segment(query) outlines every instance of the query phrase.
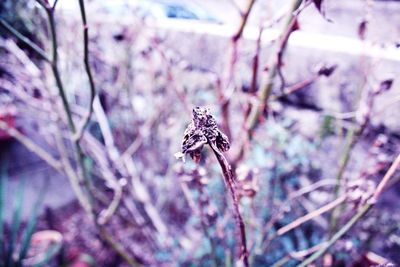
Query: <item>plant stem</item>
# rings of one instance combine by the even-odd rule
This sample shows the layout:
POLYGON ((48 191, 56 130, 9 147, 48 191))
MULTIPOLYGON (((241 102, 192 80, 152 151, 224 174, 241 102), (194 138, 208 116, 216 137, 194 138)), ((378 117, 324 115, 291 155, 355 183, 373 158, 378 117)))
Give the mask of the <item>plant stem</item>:
POLYGON ((299 265, 297 267, 305 267, 313 262, 323 255, 332 245, 346 233, 350 230, 352 226, 370 210, 374 206, 382 192, 384 188, 388 182, 400 165, 400 153, 391 165, 379 184, 376 189, 370 200, 360 208, 358 212, 334 235, 331 239, 316 252, 299 265))
POLYGON ((8 134, 16 139, 21 143, 29 150, 35 153, 50 166, 54 168, 56 170, 60 172, 62 171, 62 166, 60 161, 55 158, 45 150, 31 140, 16 129, 11 127, 5 122, 0 120, 0 129, 4 131, 8 134))
POLYGON ((229 56, 228 63, 225 69, 225 76, 221 85, 218 92, 220 100, 221 109, 221 113, 223 118, 223 124, 222 126, 228 138, 232 137, 231 133, 230 120, 230 100, 232 96, 232 93, 228 94, 225 92, 235 90, 233 89, 229 89, 234 87, 233 83, 233 79, 235 70, 237 64, 238 56, 238 46, 239 42, 242 37, 244 29, 248 21, 251 12, 256 0, 248 0, 245 10, 241 12, 240 23, 236 31, 230 40, 230 51, 229 56))
POLYGON ((7 31, 8 31, 19 40, 29 47, 34 51, 44 60, 48 62, 52 62, 51 61, 48 56, 47 56, 45 51, 30 40, 19 32, 14 28, 7 22, 1 18, 0 19, 0 26, 4 27, 7 31))
POLYGON ((239 203, 238 198, 236 193, 236 189, 234 177, 229 164, 227 160, 224 156, 219 150, 213 142, 208 142, 214 153, 218 161, 223 173, 224 180, 230 192, 233 202, 234 210, 237 223, 238 227, 240 231, 241 246, 240 250, 241 254, 241 259, 246 267, 250 266, 249 265, 248 256, 249 256, 247 248, 246 239, 245 225, 239 209, 239 203))
POLYGON ((83 25, 84 50, 84 60, 85 70, 87 74, 90 86, 90 98, 89 109, 82 122, 82 124, 79 128, 74 137, 76 140, 80 141, 93 113, 93 104, 96 94, 96 90, 94 81, 89 61, 89 40, 87 20, 86 15, 84 2, 83 0, 79 0, 80 11, 83 25))
MULTIPOLYGON (((85 155, 79 142, 79 138, 74 138, 77 133, 77 129, 73 120, 71 110, 63 84, 58 66, 58 51, 57 34, 54 14, 56 1, 52 7, 41 1, 41 0, 36 1, 44 8, 47 15, 51 35, 52 49, 52 58, 50 59, 43 50, 17 31, 6 22, 0 18, 0 24, 12 34, 31 48, 44 60, 50 64, 59 94, 61 98, 63 108, 67 117, 68 127, 71 134, 77 158, 79 175, 70 172, 65 169, 67 175, 76 193, 80 190, 79 181, 79 177, 83 177, 84 188, 86 189, 86 198, 79 194, 78 197, 82 206, 94 220, 95 225, 101 236, 126 262, 132 266, 140 266, 141 264, 136 260, 128 255, 124 249, 103 226, 97 222, 96 216, 93 205, 94 199, 90 191, 91 183, 87 169, 84 163, 84 159, 85 155)), ((83 0, 80 0, 81 13, 84 26, 84 44, 85 54, 84 59, 86 71, 89 78, 91 93, 91 102, 88 114, 84 122, 84 126, 79 129, 80 137, 83 133, 86 125, 90 118, 93 108, 93 101, 95 97, 95 92, 94 81, 91 72, 88 59, 88 35, 83 0)), ((43 159, 47 161, 51 166, 58 170, 61 168, 60 163, 52 158, 48 153, 40 149, 36 149, 36 145, 25 138, 16 131, 8 128, 0 124, 6 130, 16 137, 27 147, 35 148, 35 152, 41 155, 43 159)))
POLYGON ((277 230, 277 235, 279 236, 284 234, 290 231, 304 223, 336 207, 345 201, 347 196, 345 195, 344 195, 325 205, 320 208, 313 211, 305 215, 286 225, 277 230))
POLYGON ((273 48, 273 52, 271 56, 267 65, 268 75, 263 77, 258 95, 258 104, 253 104, 248 118, 246 122, 246 130, 248 131, 248 135, 250 138, 255 127, 258 123, 259 117, 262 113, 266 106, 273 87, 273 81, 277 73, 279 67, 278 56, 282 54, 287 46, 287 42, 289 38, 293 28, 293 24, 297 16, 294 12, 301 6, 302 0, 293 0, 291 7, 287 15, 283 30, 282 31, 282 35, 273 48))
POLYGON ((305 267, 313 262, 321 256, 339 239, 363 216, 368 212, 372 205, 371 204, 367 204, 361 208, 356 214, 356 215, 352 217, 350 221, 347 222, 336 234, 319 250, 313 254, 298 266, 299 267, 305 267))
MULTIPOLYGON (((350 158, 351 152, 353 149, 357 141, 355 130, 355 126, 354 126, 349 129, 349 130, 346 135, 345 147, 342 153, 340 161, 339 169, 338 173, 336 177, 336 183, 334 189, 334 198, 337 198, 339 196, 341 184, 344 172, 348 164, 350 158)), ((335 232, 339 215, 342 208, 339 206, 332 211, 330 222, 330 233, 331 233, 335 232)))
MULTIPOLYGON (((71 109, 67 99, 66 93, 62 82, 60 72, 58 68, 58 48, 56 27, 54 17, 54 10, 50 8, 45 8, 48 18, 50 28, 52 44, 52 58, 51 65, 53 73, 59 93, 61 97, 64 110, 66 114, 69 128, 72 135, 75 135, 76 131, 76 127, 73 120, 72 115, 71 109)), ((91 187, 88 174, 84 162, 84 154, 82 149, 78 141, 74 140, 74 144, 78 165, 79 171, 83 179, 87 192, 88 201, 93 205, 93 199, 90 193, 89 187, 91 187)), ((94 215, 94 213, 92 205, 89 205, 90 209, 91 209, 90 214, 94 215)))
POLYGON ((99 230, 101 237, 108 242, 113 249, 115 251, 131 266, 135 267, 137 266, 141 266, 141 264, 137 260, 130 256, 120 244, 115 241, 113 237, 103 226, 97 225, 97 227, 99 230))

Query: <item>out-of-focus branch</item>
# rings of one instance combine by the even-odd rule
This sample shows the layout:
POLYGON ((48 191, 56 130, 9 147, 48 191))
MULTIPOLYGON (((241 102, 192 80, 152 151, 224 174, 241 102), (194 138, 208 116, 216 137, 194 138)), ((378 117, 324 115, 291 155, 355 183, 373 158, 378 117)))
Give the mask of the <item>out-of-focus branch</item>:
POLYGON ((346 195, 343 195, 337 199, 327 204, 322 207, 299 218, 289 224, 278 229, 277 234, 279 236, 284 234, 290 231, 304 223, 336 207, 342 203, 346 200, 346 195))
POLYGON ((56 159, 50 154, 36 144, 30 139, 14 128, 8 126, 6 122, 0 120, 0 129, 4 131, 16 139, 21 143, 28 149, 36 154, 41 158, 48 164, 56 170, 62 173, 62 165, 60 161, 56 159))
POLYGON ((186 112, 190 113, 191 107, 188 100, 187 96, 184 91, 183 92, 182 87, 177 85, 175 77, 173 70, 173 65, 171 61, 171 59, 168 55, 167 50, 167 48, 161 44, 161 41, 156 38, 153 38, 152 41, 153 48, 155 48, 157 52, 159 52, 160 55, 164 63, 166 70, 167 80, 171 88, 175 92, 179 99, 182 103, 184 108, 185 108, 186 112))
MULTIPOLYGON (((90 204, 87 198, 85 193, 80 185, 80 181, 79 177, 77 173, 72 166, 63 138, 62 134, 62 130, 58 127, 57 127, 54 135, 55 141, 58 151, 60 155, 60 159, 62 163, 64 172, 69 180, 71 187, 75 194, 80 204, 86 212, 90 213, 91 209, 90 204)), ((60 117, 58 115, 58 120, 61 121, 60 117)))
POLYGON ((83 133, 90 121, 91 116, 93 112, 93 104, 96 94, 96 90, 94 81, 89 61, 89 39, 87 19, 86 16, 84 0, 79 0, 80 11, 83 25, 84 57, 84 62, 86 74, 87 74, 90 86, 90 96, 88 112, 84 117, 82 123, 78 129, 75 135, 73 138, 79 141, 82 137, 83 133))
POLYGON ((297 267, 305 267, 312 263, 320 257, 339 239, 346 233, 350 230, 353 225, 360 219, 374 206, 391 177, 392 177, 400 165, 400 153, 391 165, 379 184, 375 190, 374 193, 369 201, 361 207, 358 211, 340 230, 334 234, 330 240, 325 243, 318 251, 313 254, 297 267))
POLYGON ((288 255, 286 255, 279 260, 270 267, 281 267, 283 266, 292 259, 301 260, 305 257, 313 253, 319 249, 325 244, 323 243, 319 243, 321 244, 318 244, 305 250, 289 252, 288 255))
POLYGON ((241 20, 239 26, 234 34, 231 38, 230 50, 228 64, 225 71, 225 76, 220 85, 218 92, 221 105, 221 111, 223 119, 222 127, 229 138, 231 138, 231 131, 229 123, 230 118, 229 109, 230 103, 230 99, 232 95, 234 90, 233 79, 236 65, 238 57, 238 44, 243 34, 244 29, 248 21, 249 16, 253 7, 255 3, 255 0, 248 0, 247 6, 243 12, 241 12, 241 20), (226 93, 229 91, 231 93, 226 93))
POLYGON ((321 180, 313 184, 304 187, 300 189, 289 194, 288 198, 284 203, 280 204, 278 210, 273 213, 270 220, 265 224, 263 228, 262 233, 257 241, 259 245, 257 249, 256 253, 260 253, 273 239, 277 237, 277 235, 269 236, 271 237, 266 238, 268 232, 276 222, 281 219, 287 211, 287 206, 296 199, 308 193, 312 192, 316 190, 320 187, 327 186, 331 186, 335 184, 335 179, 324 179, 326 180, 321 180))
POLYGON ((321 77, 329 77, 336 70, 337 66, 338 65, 333 65, 329 66, 324 66, 322 67, 315 73, 310 77, 291 86, 283 90, 282 94, 278 95, 272 95, 270 98, 271 101, 277 100, 284 97, 296 92, 309 86, 315 82, 321 77))
POLYGON ((251 110, 246 122, 245 128, 247 131, 247 135, 251 138, 254 129, 258 123, 260 116, 266 108, 268 100, 272 90, 273 82, 278 70, 279 66, 279 62, 278 57, 281 56, 285 49, 289 38, 295 24, 298 14, 295 14, 295 12, 300 6, 302 2, 301 0, 293 0, 291 7, 287 15, 283 30, 282 31, 282 35, 276 43, 269 61, 267 67, 268 75, 264 76, 261 82, 260 89, 258 95, 258 105, 252 105, 251 110))
MULTIPOLYGON (((347 166, 351 156, 351 152, 360 139, 361 136, 365 130, 371 118, 372 113, 374 106, 375 98, 382 93, 390 89, 392 85, 392 80, 389 79, 382 82, 374 88, 367 88, 360 97, 358 109, 356 113, 356 119, 357 125, 352 126, 348 132, 347 131, 345 148, 342 153, 338 173, 336 179, 337 181, 334 192, 336 198, 339 195, 341 183, 347 166)), ((342 206, 338 206, 332 213, 331 220, 331 226, 330 233, 336 232, 337 223, 339 215, 341 211, 342 206)))
POLYGON ((26 37, 24 36, 14 28, 7 22, 1 18, 0 19, 0 26, 4 27, 7 31, 8 31, 19 40, 29 47, 34 51, 44 60, 48 62, 51 62, 50 58, 47 55, 45 51, 35 44, 30 40, 26 37))
POLYGON ((239 161, 243 158, 250 139, 252 138, 253 132, 259 121, 261 115, 267 107, 267 103, 272 90, 274 79, 277 73, 277 70, 280 66, 279 57, 282 57, 291 33, 293 32, 293 28, 296 22, 297 17, 300 12, 296 12, 299 8, 303 0, 292 0, 292 2, 286 16, 284 26, 282 30, 282 34, 276 42, 271 54, 266 68, 269 74, 263 76, 257 96, 255 101, 251 101, 249 111, 245 112, 245 115, 243 128, 246 133, 243 137, 242 143, 233 157, 233 166, 236 166, 239 161))
MULTIPOLYGON (((76 132, 76 127, 72 117, 72 112, 69 104, 67 98, 65 89, 61 79, 61 75, 58 66, 58 50, 57 35, 55 19, 54 14, 54 9, 45 5, 45 9, 48 19, 51 34, 52 52, 52 58, 51 65, 53 73, 56 83, 62 102, 64 111, 66 115, 70 132, 73 136, 76 132)), ((88 174, 84 162, 84 153, 79 143, 76 139, 73 143, 75 148, 76 156, 78 163, 79 177, 83 178, 84 183, 88 193, 87 195, 88 201, 90 204, 93 200, 89 188, 91 187, 88 174)), ((95 217, 92 205, 89 205, 88 208, 90 209, 89 214, 94 217, 95 217)))
MULTIPOLYGON (((262 36, 265 27, 261 26, 260 27, 257 40, 256 43, 256 50, 253 57, 252 64, 252 77, 249 92, 254 95, 257 89, 258 74, 259 68, 259 59, 261 50, 262 36)), ((246 116, 248 115, 247 113, 246 116)))
POLYGON ((114 251, 116 251, 129 265, 134 267, 138 266, 142 266, 142 265, 138 260, 138 259, 131 257, 119 243, 114 240, 114 238, 108 231, 105 227, 98 225, 99 233, 100 231, 100 236, 110 244, 114 251))
POLYGON ((241 12, 241 22, 238 29, 237 29, 236 33, 232 36, 232 40, 233 42, 237 42, 241 37, 247 22, 251 11, 256 1, 257 0, 248 0, 248 2, 244 12, 241 12))

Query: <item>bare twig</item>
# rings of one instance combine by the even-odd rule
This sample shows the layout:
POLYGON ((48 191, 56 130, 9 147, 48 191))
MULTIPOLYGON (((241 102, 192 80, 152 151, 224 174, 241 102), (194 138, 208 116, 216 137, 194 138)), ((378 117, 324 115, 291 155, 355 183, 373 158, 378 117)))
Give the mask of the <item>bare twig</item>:
POLYGON ((119 243, 115 241, 114 237, 109 233, 105 227, 99 225, 97 226, 100 232, 100 236, 110 244, 114 251, 116 251, 129 265, 134 267, 138 266, 142 266, 138 259, 131 257, 119 243))
POLYGON ((221 108, 223 123, 222 127, 229 138, 231 138, 231 131, 229 122, 230 120, 229 105, 230 107, 230 99, 235 89, 234 88, 233 79, 237 61, 238 59, 238 44, 243 34, 244 29, 248 21, 249 16, 255 3, 255 0, 248 0, 247 5, 245 9, 241 14, 241 18, 239 26, 234 34, 231 38, 229 58, 225 70, 224 78, 223 79, 218 91, 221 108))
POLYGON ((342 203, 346 200, 346 195, 343 195, 337 199, 327 204, 322 207, 299 218, 285 226, 279 229, 278 228, 277 235, 279 236, 284 234, 290 231, 304 223, 336 207, 342 203))
MULTIPOLYGON (((365 130, 371 118, 373 107, 374 109, 374 103, 376 96, 387 90, 391 87, 392 81, 389 81, 389 84, 383 86, 382 88, 382 83, 375 88, 367 88, 367 90, 363 90, 363 93, 360 98, 359 105, 358 109, 356 113, 356 121, 358 125, 355 125, 351 127, 346 136, 346 142, 344 151, 342 153, 339 167, 339 171, 336 177, 337 181, 334 192, 336 197, 339 195, 340 191, 341 182, 345 171, 351 156, 352 151, 355 146, 359 141, 361 136, 365 130)), ((332 234, 336 230, 338 218, 341 212, 342 206, 339 206, 332 211, 330 233, 332 234)))
POLYGON ((274 79, 277 73, 279 66, 279 59, 282 55, 286 47, 289 38, 295 24, 298 14, 293 14, 300 6, 302 2, 301 0, 293 0, 291 7, 288 13, 284 27, 282 31, 282 35, 276 43, 269 61, 267 67, 268 75, 263 77, 258 95, 258 104, 252 106, 249 116, 246 122, 246 130, 248 131, 248 135, 250 138, 255 127, 258 123, 259 117, 262 113, 267 105, 268 99, 271 93, 274 79))
POLYGON ((7 22, 1 18, 0 19, 0 26, 4 27, 7 31, 8 31, 19 40, 29 47, 34 51, 44 60, 48 62, 52 62, 51 61, 44 50, 35 44, 30 40, 26 37, 24 36, 14 28, 7 22))
POLYGON ((350 230, 353 225, 360 219, 374 206, 382 192, 385 187, 390 179, 394 174, 400 165, 400 153, 391 165, 379 184, 378 185, 373 195, 369 201, 361 207, 358 211, 339 231, 334 234, 330 240, 325 243, 318 251, 313 254, 297 267, 303 267, 307 266, 316 260, 320 257, 339 239, 346 233, 350 230))
POLYGON ((83 120, 81 125, 78 129, 76 133, 73 138, 76 140, 80 141, 84 132, 90 121, 91 116, 93 112, 93 104, 96 94, 96 90, 94 81, 89 61, 89 43, 88 26, 86 16, 84 0, 79 0, 80 11, 83 25, 84 50, 84 62, 86 74, 87 74, 90 86, 90 98, 88 107, 88 111, 83 120))
POLYGON ((56 170, 62 173, 62 167, 61 162, 53 157, 53 156, 36 144, 30 139, 18 131, 18 130, 7 125, 7 123, 1 120, 0 121, 0 129, 4 131, 10 135, 11 136, 15 138, 20 142, 28 149, 36 154, 41 158, 48 164, 56 170))
POLYGON ((275 44, 272 54, 270 56, 267 66, 268 74, 263 76, 261 81, 260 88, 257 95, 256 101, 250 103, 249 111, 245 113, 243 128, 246 133, 243 137, 242 143, 234 156, 233 162, 233 166, 236 166, 239 161, 244 157, 245 151, 249 141, 252 137, 255 128, 259 122, 260 116, 267 106, 267 103, 272 90, 273 82, 277 72, 279 62, 278 57, 282 57, 284 51, 291 33, 292 33, 295 22, 299 12, 295 13, 295 12, 300 6, 302 2, 301 0, 293 0, 286 16, 286 20, 282 30, 282 34, 275 44))

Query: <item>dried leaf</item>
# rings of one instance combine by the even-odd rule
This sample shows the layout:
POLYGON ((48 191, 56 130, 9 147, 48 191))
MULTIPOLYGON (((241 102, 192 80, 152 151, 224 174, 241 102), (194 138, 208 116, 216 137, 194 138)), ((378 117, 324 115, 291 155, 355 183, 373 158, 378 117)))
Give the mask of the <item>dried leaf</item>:
POLYGON ((380 84, 378 93, 382 93, 387 91, 391 88, 393 83, 393 79, 389 79, 382 81, 380 84))
POLYGON ((323 0, 312 0, 318 11, 322 14, 323 14, 322 9, 322 4, 323 0))
POLYGON ((333 21, 329 19, 325 16, 325 12, 323 6, 323 0, 312 0, 312 1, 319 12, 324 18, 326 20, 329 22, 331 22, 333 21))
POLYGON ((338 65, 333 65, 331 66, 323 66, 319 69, 318 74, 318 75, 328 77, 336 70, 337 66, 338 65))
POLYGON ((360 39, 364 40, 365 38, 365 36, 367 28, 368 21, 364 20, 362 21, 361 21, 358 27, 358 35, 360 38, 360 39))

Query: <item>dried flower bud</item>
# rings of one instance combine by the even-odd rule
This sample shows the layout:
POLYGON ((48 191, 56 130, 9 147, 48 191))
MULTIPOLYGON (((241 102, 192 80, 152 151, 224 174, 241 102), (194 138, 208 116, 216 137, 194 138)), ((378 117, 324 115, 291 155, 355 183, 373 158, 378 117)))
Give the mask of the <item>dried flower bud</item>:
POLYGON ((239 191, 239 195, 242 196, 246 196, 252 198, 255 196, 259 189, 257 176, 258 172, 258 170, 248 169, 250 168, 244 167, 239 167, 237 171, 237 181, 238 179, 237 187, 239 191))
POLYGON ((200 162, 201 151, 204 145, 208 143, 212 143, 216 145, 219 150, 223 151, 227 151, 230 147, 229 141, 226 135, 219 130, 215 118, 209 113, 209 109, 201 107, 197 107, 193 109, 192 122, 188 125, 184 133, 184 136, 182 144, 182 152, 176 154, 176 157, 180 158, 187 154, 189 154, 196 163, 200 162))
POLYGON ((333 74, 334 70, 335 71, 337 67, 337 65, 325 66, 326 65, 322 66, 318 71, 318 75, 321 76, 323 76, 328 77, 333 74))
POLYGON ((349 199, 357 205, 361 204, 361 205, 367 202, 373 194, 376 187, 376 185, 372 180, 364 179, 355 179, 357 180, 350 181, 348 184, 347 191, 349 198, 349 199))

